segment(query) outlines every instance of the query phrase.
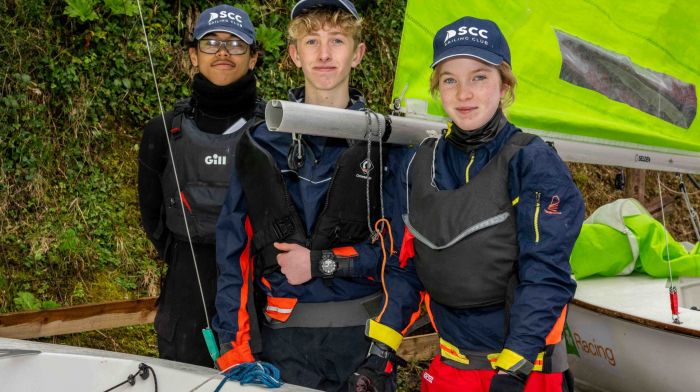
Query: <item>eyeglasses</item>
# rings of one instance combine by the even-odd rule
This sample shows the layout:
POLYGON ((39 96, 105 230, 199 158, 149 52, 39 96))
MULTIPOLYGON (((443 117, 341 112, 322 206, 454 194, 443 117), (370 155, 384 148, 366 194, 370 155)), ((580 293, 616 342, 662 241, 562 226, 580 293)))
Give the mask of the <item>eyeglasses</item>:
POLYGON ((200 51, 204 53, 211 54, 216 54, 223 45, 229 54, 234 55, 239 55, 247 53, 249 46, 248 44, 241 40, 226 40, 208 39, 204 39, 199 41, 198 46, 200 51))

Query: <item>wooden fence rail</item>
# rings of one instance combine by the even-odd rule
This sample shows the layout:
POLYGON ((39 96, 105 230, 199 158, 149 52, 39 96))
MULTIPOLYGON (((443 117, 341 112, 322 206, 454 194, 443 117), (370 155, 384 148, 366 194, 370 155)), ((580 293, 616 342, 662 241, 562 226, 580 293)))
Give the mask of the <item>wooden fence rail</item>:
MULTIPOLYGON (((82 305, 57 309, 0 314, 0 337, 27 339, 90 331, 100 329, 105 329, 152 323, 156 312, 155 302, 156 296, 134 300, 82 305)), ((430 360, 438 351, 438 338, 436 333, 406 337, 399 348, 399 355, 406 360, 430 360)))
POLYGON ((140 298, 142 299, 82 305, 49 310, 23 312, 4 314, 0 314, 0 336, 10 338, 26 339, 74 333, 83 332, 100 329, 114 328, 149 323, 153 322, 156 311, 155 303, 156 297, 140 298))

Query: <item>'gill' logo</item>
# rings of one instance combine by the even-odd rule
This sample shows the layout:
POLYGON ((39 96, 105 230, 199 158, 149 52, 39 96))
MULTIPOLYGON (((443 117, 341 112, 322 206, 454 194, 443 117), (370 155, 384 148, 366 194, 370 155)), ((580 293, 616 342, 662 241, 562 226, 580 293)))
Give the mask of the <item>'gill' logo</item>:
POLYGON ((205 157, 205 164, 210 165, 226 165, 226 156, 220 156, 216 154, 208 156, 205 157))
POLYGON ((474 37, 479 37, 484 39, 488 39, 488 30, 484 29, 480 29, 473 27, 462 26, 456 30, 447 30, 446 35, 444 42, 446 43, 449 39, 459 35, 460 36, 466 35, 468 34, 474 37))

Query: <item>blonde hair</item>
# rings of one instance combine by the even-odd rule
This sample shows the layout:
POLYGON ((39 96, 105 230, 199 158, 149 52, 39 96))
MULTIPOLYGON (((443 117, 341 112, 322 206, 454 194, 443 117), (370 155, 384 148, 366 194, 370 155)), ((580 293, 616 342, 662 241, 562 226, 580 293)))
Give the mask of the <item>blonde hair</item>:
POLYGON ((293 19, 289 25, 288 30, 289 45, 295 45, 297 40, 314 31, 322 30, 324 26, 337 27, 345 34, 353 38, 355 48, 361 42, 362 24, 362 18, 356 18, 348 12, 340 10, 332 10, 322 8, 318 9, 314 9, 299 16, 293 19))
MULTIPOLYGON (((501 100, 501 108, 504 109, 511 105, 515 99, 515 89, 517 84, 517 80, 510 66, 505 62, 501 62, 501 65, 495 66, 501 76, 502 84, 506 90, 504 96, 501 100)), ((434 69, 430 78, 430 92, 434 98, 439 95, 439 76, 441 67, 443 63, 441 61, 434 69)))

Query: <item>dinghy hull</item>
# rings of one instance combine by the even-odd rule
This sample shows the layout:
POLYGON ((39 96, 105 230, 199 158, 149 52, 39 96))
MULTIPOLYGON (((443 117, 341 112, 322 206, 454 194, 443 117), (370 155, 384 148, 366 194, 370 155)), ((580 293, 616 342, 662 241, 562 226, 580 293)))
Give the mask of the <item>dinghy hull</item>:
MULTIPOLYGON (((41 343, 12 339, 0 338, 0 378, 3 391, 21 391, 25 392, 42 391, 75 392, 86 391, 104 391, 126 380, 129 375, 137 372, 140 363, 145 363, 153 369, 157 378, 159 391, 190 391, 204 383, 196 392, 212 392, 223 378, 213 369, 154 358, 68 346, 41 343)), ((113 391, 144 392, 155 392, 153 375, 145 380, 136 376, 134 385, 125 384, 113 391)), ((253 385, 242 386, 237 382, 228 382, 221 391, 260 391, 268 389, 253 385)), ((311 391, 305 388, 286 384, 277 390, 282 392, 311 391)))
MULTIPOLYGON (((683 307, 679 308, 682 325, 672 323, 666 279, 655 279, 644 276, 630 276, 628 277, 598 278, 579 281, 579 287, 568 317, 566 334, 570 365, 577 381, 586 390, 615 391, 626 392, 691 391, 700 389, 700 363, 697 359, 700 351, 700 312, 683 307)), ((684 303, 693 302, 695 293, 689 290, 681 290, 684 303)))

